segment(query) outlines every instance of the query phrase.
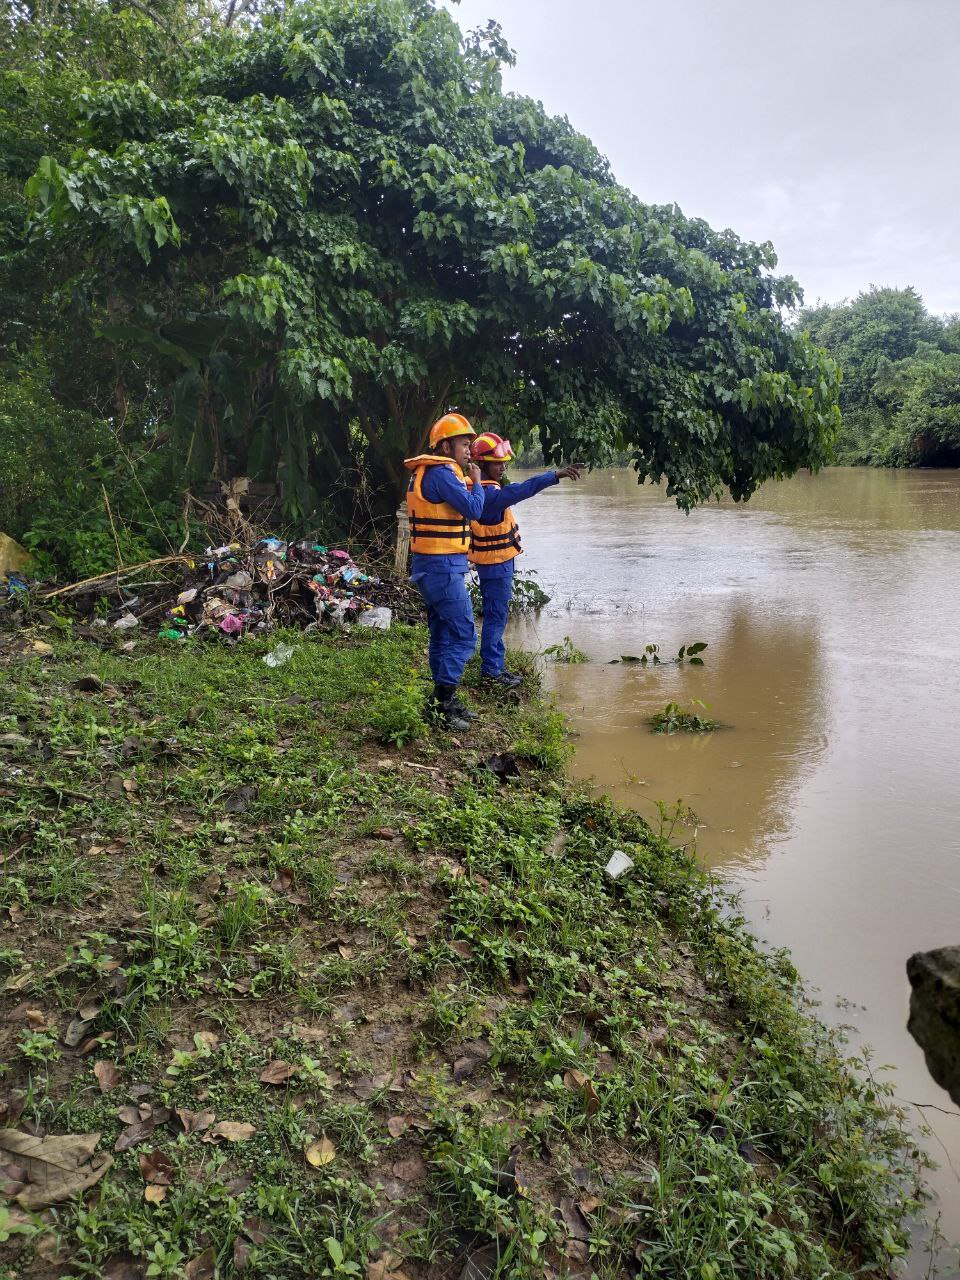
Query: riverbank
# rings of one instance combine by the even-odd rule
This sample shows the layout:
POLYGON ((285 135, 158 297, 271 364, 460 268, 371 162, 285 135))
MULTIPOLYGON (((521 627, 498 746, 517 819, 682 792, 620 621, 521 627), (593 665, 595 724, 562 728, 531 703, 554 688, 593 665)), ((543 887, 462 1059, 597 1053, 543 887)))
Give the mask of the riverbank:
MULTIPOLYGON (((4 925, 0 1059, 8 1063, 6 1129, 37 1136, 94 1135, 77 1178, 93 1188, 53 1208, 0 1210, 0 1261, 11 1275, 428 1277, 569 1275, 719 1277, 887 1275, 905 1246, 904 1220, 916 1209, 915 1154, 879 1084, 850 1074, 829 1032, 805 1014, 790 962, 765 958, 733 914, 719 911, 707 877, 635 815, 584 795, 562 779, 566 726, 540 699, 529 661, 522 697, 510 703, 474 694, 483 719, 462 741, 420 735, 424 636, 417 628, 181 647, 142 639, 132 652, 73 638, 68 627, 36 637, 53 652, 5 658, 0 704, 4 925), (603 870, 617 848, 636 864, 616 883, 603 870), (284 640, 296 645, 292 658, 272 669, 261 659, 284 640)), ((7 1139, 6 1189, 32 1204, 45 1147, 18 1154, 7 1139)))

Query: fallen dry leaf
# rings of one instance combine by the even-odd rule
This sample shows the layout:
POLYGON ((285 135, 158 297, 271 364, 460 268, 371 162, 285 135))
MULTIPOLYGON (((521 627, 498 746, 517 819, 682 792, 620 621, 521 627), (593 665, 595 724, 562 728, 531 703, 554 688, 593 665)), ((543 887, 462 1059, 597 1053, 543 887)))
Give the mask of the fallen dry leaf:
POLYGON ((300 1024, 293 1023, 283 1027, 283 1032, 306 1042, 322 1042, 328 1038, 329 1032, 322 1028, 313 1028, 300 1024))
POLYGON ((29 1008, 24 1011, 23 1016, 31 1028, 38 1029, 44 1029, 47 1025, 46 1015, 43 1011, 38 1009, 29 1008))
POLYGON ((103 690, 103 682, 101 678, 95 674, 86 674, 73 681, 71 687, 77 691, 86 692, 98 692, 103 690))
POLYGON ((41 1138, 14 1129, 2 1129, 0 1133, 0 1150, 14 1157, 27 1172, 27 1184, 16 1198, 23 1209, 32 1210, 62 1202, 79 1191, 85 1190, 97 1183, 113 1163, 112 1157, 104 1153, 95 1156, 95 1150, 100 1139, 100 1133, 77 1135, 51 1135, 41 1138))
POLYGON ((342 958, 347 960, 352 959, 354 952, 353 948, 344 944, 339 944, 336 949, 342 958))
POLYGON ((121 1074, 116 1065, 106 1060, 97 1060, 94 1065, 93 1069, 101 1092, 105 1093, 117 1087, 121 1080, 121 1074))
POLYGON ((455 1082, 460 1083, 474 1073, 478 1067, 482 1065, 482 1060, 472 1056, 465 1055, 455 1060, 453 1067, 453 1078, 455 1082))
POLYGON ((406 1182, 417 1182, 426 1177, 428 1171, 425 1162, 416 1155, 408 1159, 395 1163, 392 1167, 392 1171, 395 1177, 406 1182))
POLYGON ((79 1010, 77 1015, 72 1019, 63 1035, 63 1044, 69 1048, 76 1048, 86 1036, 96 1019, 100 1011, 100 1005, 96 1004, 79 1010))
POLYGON ((216 1271, 214 1249, 210 1247, 186 1264, 184 1273, 187 1280, 213 1280, 216 1271))
POLYGON ((332 1162, 336 1156, 336 1147, 324 1134, 310 1145, 305 1149, 305 1158, 310 1165, 316 1168, 322 1167, 332 1162))
POLYGON ((379 1074, 372 1076, 361 1076, 350 1082, 349 1088, 363 1101, 369 1100, 374 1094, 389 1088, 394 1091, 393 1086, 394 1076, 387 1074, 379 1074))
POLYGON ((381 1257, 368 1263, 366 1275, 366 1280, 407 1280, 406 1274, 401 1270, 402 1258, 391 1250, 381 1257))
POLYGON ((155 1184, 159 1186, 168 1186, 172 1184, 174 1171, 173 1160, 162 1151, 139 1153, 138 1162, 141 1174, 145 1182, 155 1184))
POLYGON ((69 1248, 63 1237, 53 1232, 47 1232, 34 1239, 33 1245, 36 1255, 44 1261, 55 1264, 67 1264, 69 1256, 69 1248))
POLYGON ((114 1040, 116 1034, 112 1031, 104 1031, 94 1036, 89 1037, 81 1042, 76 1049, 77 1056, 86 1056, 100 1045, 114 1040))
POLYGON ((261 1073, 259 1078, 262 1083, 273 1085, 280 1085, 290 1079, 296 1072, 296 1066, 281 1060, 271 1060, 261 1073))
POLYGON ((126 1254, 112 1259, 105 1263, 102 1274, 103 1280, 143 1280, 144 1272, 143 1268, 134 1261, 132 1255, 126 1254))
MULTIPOLYGON (((149 1138, 158 1125, 165 1124, 171 1117, 171 1111, 165 1107, 142 1104, 137 1111, 138 1119, 133 1120, 117 1139, 114 1148, 114 1152, 121 1153, 149 1138)), ((124 1121, 131 1114, 132 1108, 124 1107, 118 1113, 118 1117, 124 1121)))
POLYGON ((573 1092, 580 1092, 583 1097, 585 1109, 588 1115, 596 1114, 600 1107, 600 1100, 594 1085, 586 1074, 576 1069, 571 1069, 564 1073, 563 1080, 565 1086, 573 1092))
POLYGON ((218 1047, 220 1043, 220 1038, 216 1033, 207 1030, 203 1030, 195 1033, 194 1038, 195 1043, 198 1043, 211 1052, 215 1051, 218 1047))
POLYGON ((233 1265, 236 1272, 241 1274, 248 1269, 251 1250, 251 1246, 248 1242, 236 1237, 233 1247, 233 1265))
POLYGON ((255 1216, 251 1216, 244 1220, 242 1228, 245 1234, 254 1244, 259 1245, 265 1244, 269 1237, 269 1223, 263 1219, 255 1216))
POLYGON ((239 1122, 221 1121, 206 1133, 202 1140, 206 1142, 214 1142, 221 1138, 231 1142, 245 1141, 252 1137, 256 1130, 252 1124, 245 1122, 239 1122))
POLYGON ((572 1198, 565 1197, 560 1200, 559 1212, 570 1236, 574 1240, 589 1241, 591 1232, 589 1224, 577 1204, 572 1198))
POLYGON ((27 1168, 12 1163, 8 1164, 0 1164, 0 1194, 7 1198, 11 1199, 24 1189, 27 1182, 27 1168))
POLYGON ((490 1243, 475 1250, 468 1256, 459 1280, 488 1280, 495 1274, 500 1258, 500 1250, 497 1243, 490 1243))
POLYGON ((135 794, 139 789, 137 781, 133 778, 124 778, 122 781, 123 790, 128 794, 135 794))
POLYGON ((739 1145, 738 1151, 742 1158, 749 1163, 760 1177, 775 1181, 780 1172, 779 1166, 770 1156, 763 1152, 751 1142, 747 1141, 739 1145))
POLYGON ((387 1123, 387 1128, 391 1137, 398 1138, 410 1127, 411 1121, 408 1117, 399 1115, 388 1118, 387 1123))
POLYGON ((24 1091, 17 1090, 12 1092, 6 1100, 0 1101, 0 1117, 7 1125, 14 1125, 19 1119, 26 1105, 27 1095, 24 1091))
POLYGON ((185 1134, 201 1132, 207 1129, 214 1123, 215 1113, 210 1110, 195 1112, 185 1108, 177 1108, 176 1113, 185 1134))
POLYGON ((156 1204, 162 1203, 165 1199, 168 1193, 168 1186, 160 1184, 148 1184, 144 1190, 144 1199, 147 1203, 156 1204))

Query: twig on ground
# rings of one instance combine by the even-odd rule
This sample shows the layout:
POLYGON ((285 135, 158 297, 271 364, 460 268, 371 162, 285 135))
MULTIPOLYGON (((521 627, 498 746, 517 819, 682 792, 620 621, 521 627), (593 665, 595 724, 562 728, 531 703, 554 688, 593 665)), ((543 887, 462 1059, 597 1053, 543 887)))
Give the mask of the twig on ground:
POLYGON ((106 582, 115 577, 119 586, 120 577, 127 577, 146 569, 179 563, 189 563, 194 558, 178 554, 146 561, 136 565, 124 566, 68 585, 47 593, 40 597, 44 601, 75 592, 84 588, 106 582))

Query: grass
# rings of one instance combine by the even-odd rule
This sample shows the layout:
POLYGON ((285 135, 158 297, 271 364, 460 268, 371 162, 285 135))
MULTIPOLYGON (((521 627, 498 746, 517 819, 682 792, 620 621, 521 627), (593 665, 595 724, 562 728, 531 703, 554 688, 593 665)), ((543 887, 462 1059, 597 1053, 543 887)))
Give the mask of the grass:
POLYGON ((471 693, 482 720, 461 739, 425 734, 418 712, 426 690, 422 632, 398 626, 387 633, 274 637, 268 644, 167 646, 142 639, 133 653, 56 635, 51 659, 1 658, 0 729, 29 740, 4 749, 0 785, 3 861, 0 1048, 9 1121, 43 1135, 95 1133, 115 1161, 96 1188, 39 1214, 10 1203, 0 1218, 0 1275, 305 1276, 459 1277, 470 1256, 492 1276, 747 1278, 888 1276, 906 1245, 905 1221, 919 1206, 920 1159, 883 1085, 851 1071, 834 1036, 806 1013, 790 961, 764 955, 694 863, 634 815, 582 794, 563 780, 564 721, 539 702, 529 660, 523 699, 471 693), (121 1135, 149 1107, 161 1118, 137 1145, 114 1152, 121 1135), (521 775, 499 782, 481 762, 505 749, 516 752, 521 775), (635 870, 614 884, 602 871, 614 848, 629 850, 635 870), (280 640, 297 645, 290 662, 270 670, 260 658, 280 640), (120 1081, 103 1092, 97 1062, 115 1067, 120 1081), (163 1183, 146 1182, 158 1154, 167 1158, 163 1183), (235 1139, 216 1134, 220 1123, 251 1128, 235 1139), (85 693, 76 680, 92 673, 104 687, 85 693))

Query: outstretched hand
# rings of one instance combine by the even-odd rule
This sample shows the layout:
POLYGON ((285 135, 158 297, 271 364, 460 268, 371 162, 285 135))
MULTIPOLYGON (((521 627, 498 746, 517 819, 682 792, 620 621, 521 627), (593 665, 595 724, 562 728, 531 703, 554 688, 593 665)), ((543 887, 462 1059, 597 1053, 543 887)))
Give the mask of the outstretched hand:
POLYGON ((556 473, 558 480, 566 478, 576 481, 580 479, 583 471, 582 464, 571 463, 562 468, 558 469, 556 473))

